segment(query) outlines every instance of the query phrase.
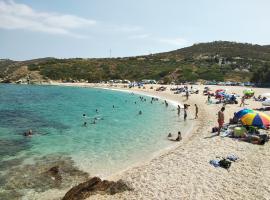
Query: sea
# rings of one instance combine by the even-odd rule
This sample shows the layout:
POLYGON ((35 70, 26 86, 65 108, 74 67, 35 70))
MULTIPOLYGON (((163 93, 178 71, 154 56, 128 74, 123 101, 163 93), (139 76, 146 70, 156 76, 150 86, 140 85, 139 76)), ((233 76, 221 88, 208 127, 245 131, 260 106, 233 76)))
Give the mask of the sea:
POLYGON ((128 92, 91 88, 56 86, 23 85, 9 84, 0 84, 0 199, 41 199, 48 196, 51 191, 64 191, 68 188, 94 176, 105 178, 150 159, 162 150, 172 147, 175 143, 167 139, 168 133, 172 133, 175 138, 179 129, 184 136, 191 127, 191 120, 184 121, 182 113, 178 117, 176 107, 171 102, 167 108, 161 98, 151 102, 152 97, 128 92), (31 129, 34 135, 28 136, 23 135, 31 129))

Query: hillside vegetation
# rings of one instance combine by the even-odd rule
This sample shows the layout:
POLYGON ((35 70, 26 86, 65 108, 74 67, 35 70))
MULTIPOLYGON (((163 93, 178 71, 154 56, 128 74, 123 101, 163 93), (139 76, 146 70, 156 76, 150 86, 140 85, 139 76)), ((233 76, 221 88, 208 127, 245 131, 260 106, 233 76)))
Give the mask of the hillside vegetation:
POLYGON ((29 73, 34 72, 40 74, 45 81, 49 79, 61 81, 84 80, 91 82, 98 82, 103 80, 118 79, 127 79, 132 80, 151 79, 162 80, 164 83, 173 81, 178 82, 191 81, 195 81, 199 79, 207 80, 226 81, 252 81, 264 84, 270 82, 270 46, 264 46, 230 42, 219 41, 215 42, 195 44, 192 46, 168 52, 150 55, 133 57, 115 58, 85 59, 80 58, 66 59, 46 58, 19 62, 7 60, 0 60, 0 79, 15 81, 11 77, 19 77, 13 74, 16 73, 16 69, 22 66, 27 66, 29 73))

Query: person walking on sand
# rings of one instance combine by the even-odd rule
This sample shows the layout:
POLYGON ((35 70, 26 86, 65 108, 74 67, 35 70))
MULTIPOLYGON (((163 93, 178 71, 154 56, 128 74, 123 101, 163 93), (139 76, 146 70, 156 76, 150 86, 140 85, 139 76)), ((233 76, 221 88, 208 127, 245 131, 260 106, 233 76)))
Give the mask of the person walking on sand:
POLYGON ((187 101, 189 97, 189 93, 187 88, 186 90, 186 97, 187 101))
POLYGON ((245 94, 243 97, 242 95, 240 107, 242 107, 242 105, 245 106, 245 94))
POLYGON ((218 131, 218 135, 220 135, 221 128, 223 127, 224 121, 224 115, 225 107, 222 107, 220 111, 218 113, 218 126, 219 124, 218 131))
POLYGON ((198 117, 198 107, 196 103, 195 105, 195 119, 199 118, 198 117))

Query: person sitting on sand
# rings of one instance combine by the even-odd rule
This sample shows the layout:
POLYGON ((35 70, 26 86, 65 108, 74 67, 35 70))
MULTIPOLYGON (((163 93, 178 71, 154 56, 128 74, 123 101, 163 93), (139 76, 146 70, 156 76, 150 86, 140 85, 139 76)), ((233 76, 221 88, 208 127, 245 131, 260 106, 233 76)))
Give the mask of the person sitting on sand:
POLYGON ((230 124, 236 124, 240 121, 239 120, 236 116, 236 113, 235 111, 233 118, 230 119, 230 124))
POLYGON ((208 103, 211 103, 211 97, 209 93, 208 96, 208 100, 207 98, 208 103))

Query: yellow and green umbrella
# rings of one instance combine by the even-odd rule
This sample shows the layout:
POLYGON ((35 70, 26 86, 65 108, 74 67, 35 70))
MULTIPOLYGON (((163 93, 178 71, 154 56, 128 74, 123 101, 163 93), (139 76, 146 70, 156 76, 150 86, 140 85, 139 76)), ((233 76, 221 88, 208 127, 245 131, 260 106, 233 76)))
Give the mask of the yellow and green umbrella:
POLYGON ((236 117, 241 120, 241 122, 245 125, 251 126, 255 126, 261 128, 268 128, 270 125, 270 116, 262 112, 255 111, 251 109, 243 109, 236 113, 236 117))
POLYGON ((245 89, 243 92, 244 95, 248 97, 252 97, 253 96, 255 92, 251 89, 245 89))

